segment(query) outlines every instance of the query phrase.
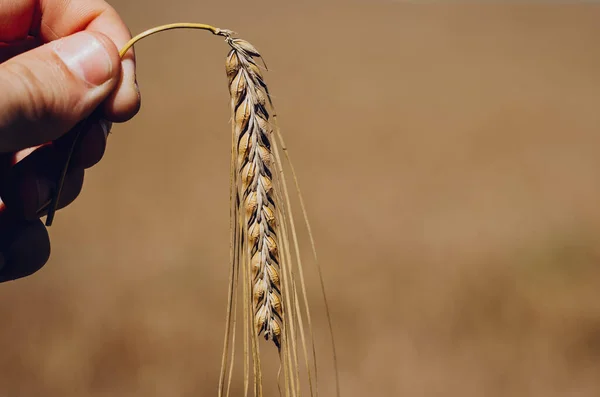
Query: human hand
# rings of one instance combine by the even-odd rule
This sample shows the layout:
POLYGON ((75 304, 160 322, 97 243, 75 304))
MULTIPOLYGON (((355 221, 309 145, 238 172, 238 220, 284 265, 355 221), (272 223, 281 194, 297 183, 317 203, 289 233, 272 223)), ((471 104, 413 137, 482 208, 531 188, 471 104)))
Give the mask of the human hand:
POLYGON ((40 211, 49 200, 74 137, 69 131, 80 121, 94 112, 94 122, 82 131, 75 148, 58 207, 63 208, 74 200, 81 191, 85 170, 98 162, 104 153, 107 136, 112 122, 126 122, 138 112, 140 104, 140 97, 135 78, 135 58, 131 49, 121 62, 118 51, 131 37, 126 26, 114 9, 102 0, 0 0, 0 198, 0 282, 26 277, 40 269, 49 260, 50 246, 48 233, 39 218, 45 214, 45 210, 40 211))

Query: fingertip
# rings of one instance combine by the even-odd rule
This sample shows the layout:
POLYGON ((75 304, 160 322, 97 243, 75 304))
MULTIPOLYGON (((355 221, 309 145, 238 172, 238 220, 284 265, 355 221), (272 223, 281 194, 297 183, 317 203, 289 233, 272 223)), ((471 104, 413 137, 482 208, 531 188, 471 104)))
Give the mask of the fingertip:
MULTIPOLYGON (((56 209, 59 210, 64 208, 73 203, 80 194, 82 192, 85 174, 85 169, 78 167, 68 170, 65 176, 64 181, 56 209)), ((39 204, 35 209, 31 208, 24 214, 26 219, 34 219, 42 217, 48 214, 49 208, 53 194, 55 194, 57 186, 55 180, 51 180, 41 176, 35 181, 38 185, 37 195, 39 204)))
MULTIPOLYGON (((3 191, 2 199, 8 212, 19 219, 34 220, 46 214, 50 200, 56 191, 56 185, 64 156, 51 146, 47 146, 36 150, 12 168, 8 173, 3 191)), ((82 191, 85 171, 80 165, 70 167, 66 174, 58 204, 58 209, 64 208, 73 202, 82 191)))
POLYGON ((6 177, 2 194, 2 200, 8 210, 12 214, 24 219, 36 219, 35 211, 41 204, 37 201, 40 196, 39 190, 40 186, 34 168, 30 164, 28 156, 11 168, 6 177))
POLYGON ((76 81, 86 82, 86 90, 96 91, 94 87, 102 87, 101 92, 105 97, 115 87, 122 73, 121 68, 121 61, 117 47, 111 39, 103 33, 91 31, 82 31, 49 43, 53 52, 60 59, 71 75, 76 77, 76 81))
POLYGON ((70 156, 70 163, 72 167, 80 167, 86 169, 91 167, 99 162, 105 153, 107 138, 113 123, 101 117, 94 115, 88 118, 79 128, 75 128, 60 138, 52 142, 55 149, 64 157, 64 162, 70 156))
POLYGON ((121 73, 121 77, 115 89, 104 103, 103 107, 105 118, 113 122, 124 122, 129 120, 137 114, 141 106, 141 95, 136 77, 135 64, 135 56, 128 53, 122 62, 121 73))
POLYGON ((50 256, 51 250, 49 235, 43 223, 39 220, 20 222, 14 225, 10 225, 10 233, 7 235, 2 248, 2 255, 3 265, 0 269, 0 282, 15 280, 32 275, 41 269, 47 262, 50 256))
MULTIPOLYGON (((87 131, 83 131, 77 143, 74 151, 72 155, 71 164, 74 166, 86 169, 96 165, 102 158, 105 152, 108 134, 112 126, 111 122, 104 120, 100 120, 93 124, 87 131)), ((69 142, 70 144, 67 150, 70 150, 72 142, 69 142)))
POLYGON ((117 79, 121 76, 123 72, 122 70, 123 66, 121 60, 118 48, 111 38, 105 34, 101 32, 87 31, 82 32, 78 34, 89 33, 95 36, 101 43, 108 54, 110 61, 112 69, 111 70, 112 78, 117 79))

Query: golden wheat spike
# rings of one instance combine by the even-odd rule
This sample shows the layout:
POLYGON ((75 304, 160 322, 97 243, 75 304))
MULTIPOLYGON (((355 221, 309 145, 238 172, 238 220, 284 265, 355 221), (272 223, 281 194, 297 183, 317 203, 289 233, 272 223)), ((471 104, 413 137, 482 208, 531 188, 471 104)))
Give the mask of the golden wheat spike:
POLYGON ((280 350, 281 344, 283 313, 280 274, 280 258, 277 239, 276 204, 273 189, 271 142, 272 131, 269 122, 270 115, 265 105, 266 94, 262 75, 253 58, 261 55, 252 45, 242 39, 228 39, 232 48, 226 60, 226 69, 229 81, 236 147, 236 169, 241 183, 238 190, 240 206, 244 209, 238 213, 243 217, 243 234, 247 239, 248 250, 252 279, 251 289, 254 317, 254 326, 257 334, 273 341, 280 350))

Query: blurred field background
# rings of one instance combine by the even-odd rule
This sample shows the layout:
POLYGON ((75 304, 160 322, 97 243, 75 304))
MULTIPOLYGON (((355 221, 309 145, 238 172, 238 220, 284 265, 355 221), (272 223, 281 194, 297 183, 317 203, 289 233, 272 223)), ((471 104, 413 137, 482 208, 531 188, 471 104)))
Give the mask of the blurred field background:
MULTIPOLYGON (((600 8, 592 5, 419 5, 390 2, 170 1, 112 1, 134 33, 171 21, 196 21, 232 29, 261 49, 270 70, 266 75, 304 192, 324 270, 338 344, 343 396, 359 396, 599 396, 600 387, 600 8)), ((15 397, 214 396, 218 380, 228 271, 228 183, 230 140, 228 98, 224 69, 227 44, 205 32, 173 31, 145 40, 136 46, 143 107, 134 121, 114 127, 104 161, 87 173, 83 194, 73 205, 59 213, 51 232, 54 254, 46 267, 30 278, 0 285, 0 396, 15 397)), ((309 278, 323 350, 327 335, 313 270, 309 278)), ((333 383, 329 366, 324 366, 323 391, 330 397, 333 383)))

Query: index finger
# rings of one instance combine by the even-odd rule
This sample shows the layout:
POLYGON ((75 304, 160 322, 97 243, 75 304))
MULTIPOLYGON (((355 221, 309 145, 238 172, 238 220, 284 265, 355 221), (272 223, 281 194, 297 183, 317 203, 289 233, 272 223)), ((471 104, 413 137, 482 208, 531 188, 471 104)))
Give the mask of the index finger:
POLYGON ((40 4, 38 0, 0 0, 0 42, 9 42, 22 40, 27 38, 34 31, 34 26, 39 25, 39 18, 40 4))
MULTIPOLYGON (((97 31, 109 37, 114 43, 117 48, 123 47, 131 37, 129 30, 114 8, 103 0, 0 0, 0 41, 7 42, 24 39, 31 35, 38 37, 43 42, 47 42, 85 30, 97 31)), ((129 50, 123 59, 122 77, 114 92, 104 105, 105 114, 106 118, 112 121, 125 121, 132 117, 139 109, 140 101, 139 94, 135 80, 135 59, 134 50, 129 50)))

